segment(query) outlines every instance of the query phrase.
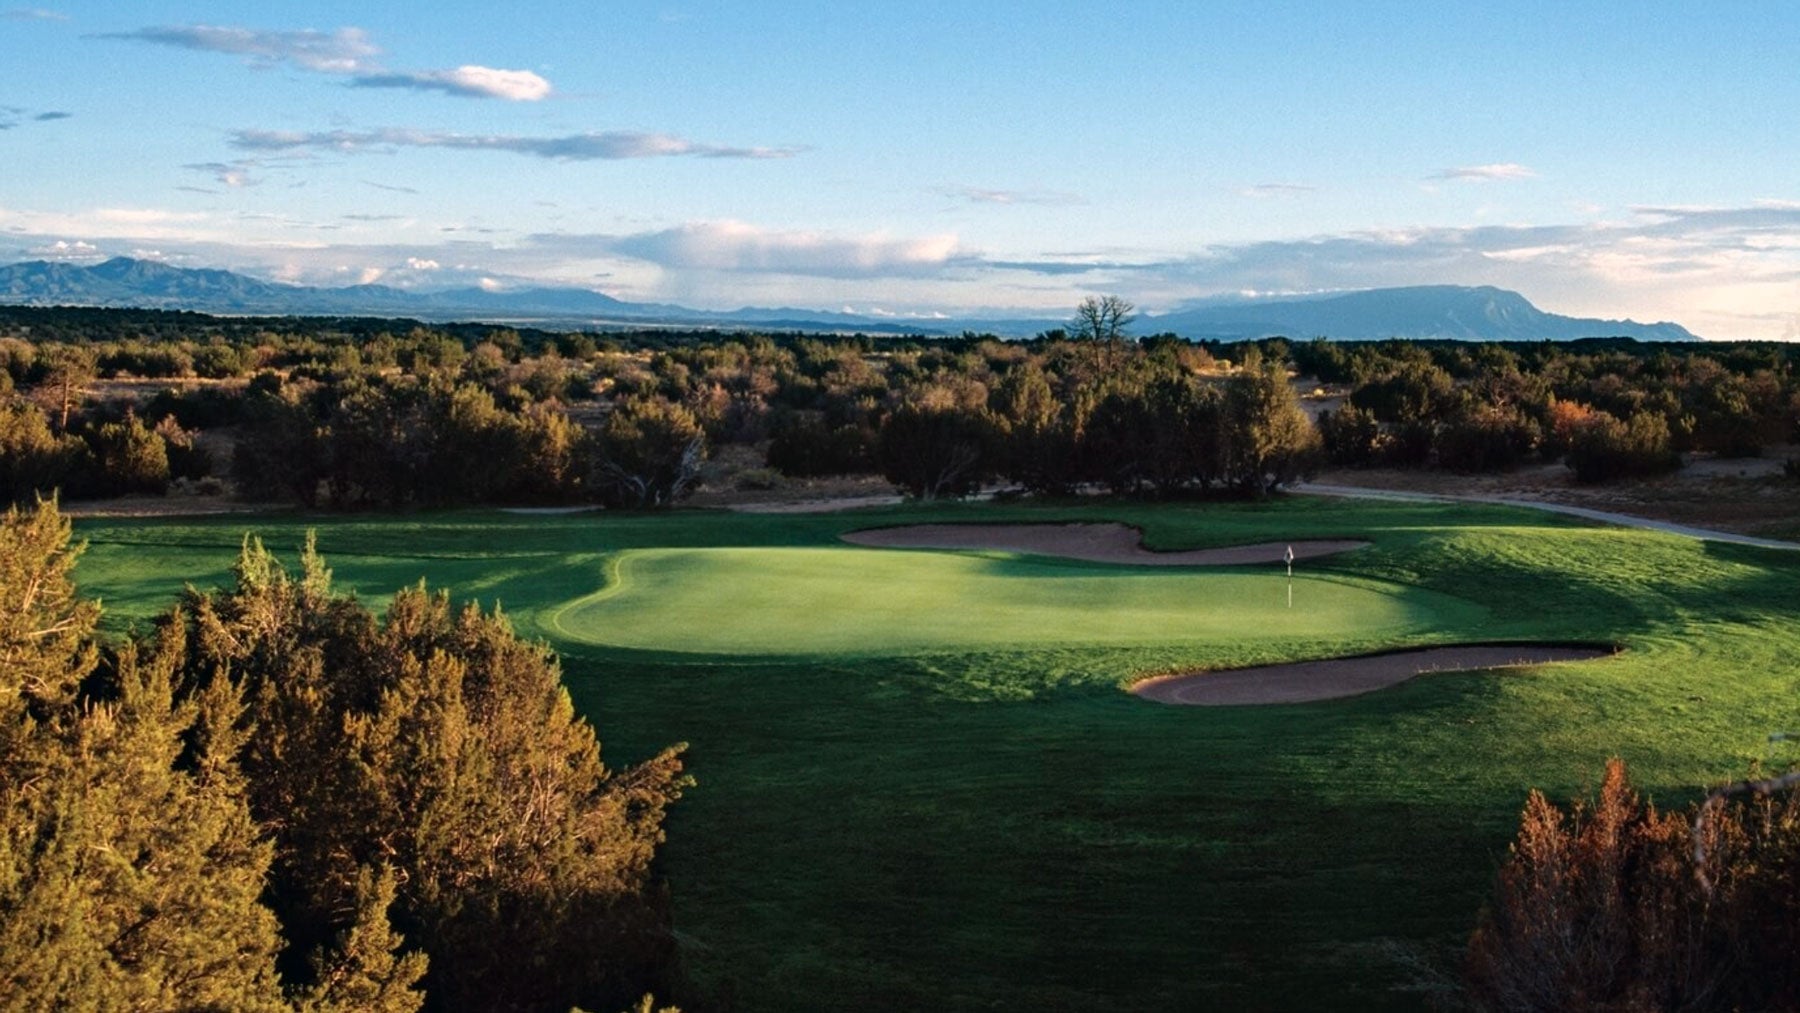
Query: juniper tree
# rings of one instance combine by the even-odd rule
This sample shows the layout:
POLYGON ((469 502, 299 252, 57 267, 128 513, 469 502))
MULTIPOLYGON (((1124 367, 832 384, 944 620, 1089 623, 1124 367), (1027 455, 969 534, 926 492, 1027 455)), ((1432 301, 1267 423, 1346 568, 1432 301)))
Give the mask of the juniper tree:
POLYGON ((395 926, 432 960, 423 981, 432 1009, 566 1009, 576 1002, 603 1008, 619 1005, 662 981, 673 954, 666 904, 650 873, 665 809, 684 786, 678 747, 622 773, 604 767, 593 728, 576 715, 549 649, 517 638, 503 613, 452 608, 447 596, 417 587, 400 592, 379 622, 356 599, 331 593, 329 573, 308 545, 298 578, 290 577, 259 543, 246 542, 233 591, 191 595, 178 627, 190 645, 190 679, 198 687, 229 679, 249 702, 250 734, 241 753, 253 810, 274 829, 278 847, 273 896, 295 947, 288 961, 346 930, 368 867, 391 865, 396 883, 395 926))
POLYGON ((96 673, 93 631, 98 609, 77 597, 68 574, 78 552, 53 504, 42 503, 30 513, 11 510, 0 523, 0 800, 5 827, 0 836, 0 1008, 271 1010, 284 1008, 273 962, 281 943, 273 914, 259 903, 272 850, 251 818, 228 754, 238 743, 228 732, 238 701, 224 690, 194 700, 178 700, 174 678, 182 663, 181 643, 172 637, 123 648, 96 673), (106 684, 104 696, 81 697, 81 684, 92 677, 106 684), (222 734, 192 737, 205 724, 222 734))

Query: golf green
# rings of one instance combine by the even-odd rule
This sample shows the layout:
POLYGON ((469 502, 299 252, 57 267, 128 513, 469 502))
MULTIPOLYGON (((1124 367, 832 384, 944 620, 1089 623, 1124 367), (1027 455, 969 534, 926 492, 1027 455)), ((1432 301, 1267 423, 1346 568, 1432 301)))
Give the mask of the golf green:
POLYGON ((922 552, 848 548, 627 549, 605 561, 602 589, 549 615, 554 632, 585 643, 642 650, 742 656, 870 655, 1082 645, 1109 646, 1219 642, 1252 628, 1271 641, 1316 639, 1344 635, 1406 635, 1479 620, 1480 606, 1441 593, 1350 577, 1304 577, 1288 582, 1278 570, 1151 570, 1141 567, 1073 563, 1007 553, 922 552))

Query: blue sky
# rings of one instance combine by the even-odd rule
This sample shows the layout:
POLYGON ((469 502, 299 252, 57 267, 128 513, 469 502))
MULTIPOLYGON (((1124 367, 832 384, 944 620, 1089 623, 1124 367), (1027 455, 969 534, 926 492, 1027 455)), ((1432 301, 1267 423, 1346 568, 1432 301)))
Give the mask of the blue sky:
POLYGON ((318 285, 374 281, 401 286, 578 284, 626 298, 703 306, 788 305, 913 315, 993 309, 1061 313, 1089 292, 1117 292, 1154 311, 1224 292, 1291 292, 1430 283, 1501 284, 1559 313, 1678 321, 1709 337, 1800 338, 1800 5, 1789 3, 1678 4, 1172 3, 587 3, 374 5, 70 2, 0 11, 0 260, 140 255, 318 285))

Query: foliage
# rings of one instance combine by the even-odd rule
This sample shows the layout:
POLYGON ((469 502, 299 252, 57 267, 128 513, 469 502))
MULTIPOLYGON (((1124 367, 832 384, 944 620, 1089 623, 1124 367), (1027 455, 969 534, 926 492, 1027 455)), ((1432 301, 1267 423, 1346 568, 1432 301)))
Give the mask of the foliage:
POLYGON ((666 808, 684 788, 679 746, 622 772, 604 767, 592 728, 575 714, 549 649, 517 639, 503 615, 452 607, 419 587, 399 594, 380 621, 353 598, 332 594, 329 575, 309 546, 296 580, 254 541, 245 543, 232 592, 193 592, 148 635, 102 651, 96 636, 97 607, 77 596, 69 575, 78 551, 53 503, 0 519, 0 1007, 411 1013, 418 1009, 563 1010, 578 1002, 611 1008, 671 982, 673 951, 665 895, 650 875, 666 808))
POLYGON ((658 397, 628 399, 609 416, 596 436, 598 471, 597 485, 603 490, 609 504, 640 508, 669 506, 687 494, 699 479, 699 469, 706 456, 705 434, 693 413, 683 406, 658 397))
POLYGON ((1510 469, 1523 462, 1539 448, 1541 431, 1537 423, 1517 407, 1469 406, 1445 422, 1436 435, 1437 462, 1439 466, 1463 473, 1500 471, 1510 469))
POLYGON ((354 929, 339 914, 368 906, 370 868, 389 864, 397 878, 395 923, 432 961, 423 981, 433 1009, 557 1009, 595 997, 620 1002, 661 973, 673 954, 663 906, 648 877, 665 809, 684 785, 678 748, 620 774, 603 767, 592 727, 575 715, 549 650, 516 639, 504 615, 452 609, 447 596, 416 588, 398 593, 379 624, 355 599, 331 595, 328 574, 309 547, 299 579, 290 578, 258 543, 248 543, 240 559, 234 591, 191 595, 174 628, 187 647, 187 679, 200 688, 226 685, 249 702, 242 762, 251 811, 274 830, 278 856, 272 871, 272 896, 288 937, 304 951, 354 929))
POLYGON ((1800 931, 1800 795, 1732 800, 1716 809, 1661 814, 1631 790, 1622 760, 1609 761, 1598 798, 1591 807, 1577 801, 1567 814, 1533 791, 1521 818, 1518 835, 1468 949, 1468 980, 1472 996, 1481 1008, 1514 1011, 1649 1009, 1729 1010, 1794 1008, 1800 1001, 1800 973, 1792 961, 1800 931))
POLYGON ((0 523, 0 711, 0 802, 6 809, 0 843, 0 1006, 7 1008, 151 1008, 273 1010, 283 1008, 272 959, 280 944, 275 917, 258 903, 273 850, 251 818, 229 755, 230 735, 182 743, 204 726, 230 722, 237 699, 227 692, 184 701, 175 692, 181 646, 165 639, 121 651, 106 667, 107 694, 81 699, 78 687, 93 673, 95 607, 75 596, 68 574, 78 550, 68 546, 69 526, 49 503, 27 514, 12 509, 0 523))
POLYGON ((1668 422, 1660 415, 1646 412, 1633 415, 1626 423, 1600 410, 1573 431, 1565 461, 1579 483, 1598 483, 1629 477, 1658 475, 1680 468, 1680 458, 1671 448, 1668 422))
POLYGON ((1315 467, 1320 450, 1319 435, 1304 412, 1280 362, 1251 357, 1227 383, 1224 401, 1228 480, 1237 487, 1260 496, 1303 477, 1315 467))
POLYGON ((1322 412, 1317 421, 1324 456, 1331 464, 1356 466, 1372 463, 1381 452, 1383 442, 1380 424, 1370 411, 1345 403, 1339 407, 1322 412))
POLYGON ((914 403, 891 412, 882 423, 876 446, 876 456, 885 478, 909 496, 924 500, 965 497, 978 489, 986 471, 993 435, 992 427, 983 413, 953 404, 914 403))

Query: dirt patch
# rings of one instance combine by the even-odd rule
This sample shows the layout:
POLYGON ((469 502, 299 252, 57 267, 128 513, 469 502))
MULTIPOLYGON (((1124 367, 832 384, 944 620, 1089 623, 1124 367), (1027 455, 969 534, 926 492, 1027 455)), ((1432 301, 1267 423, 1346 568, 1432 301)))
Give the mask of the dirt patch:
POLYGON ((1133 694, 1158 703, 1200 706, 1297 703, 1354 696, 1391 686, 1425 673, 1493 669, 1602 658, 1618 652, 1612 647, 1522 643, 1448 646, 1239 669, 1176 674, 1143 680, 1130 687, 1133 694))
POLYGON ((1371 543, 1353 540, 1320 540, 1260 543, 1209 549, 1163 552, 1143 548, 1139 530, 1119 523, 1077 523, 1073 524, 937 524, 873 529, 844 534, 844 540, 869 547, 997 550, 1037 554, 1096 562, 1154 566, 1247 565, 1283 562, 1290 547, 1295 559, 1313 558, 1365 547, 1371 543))

